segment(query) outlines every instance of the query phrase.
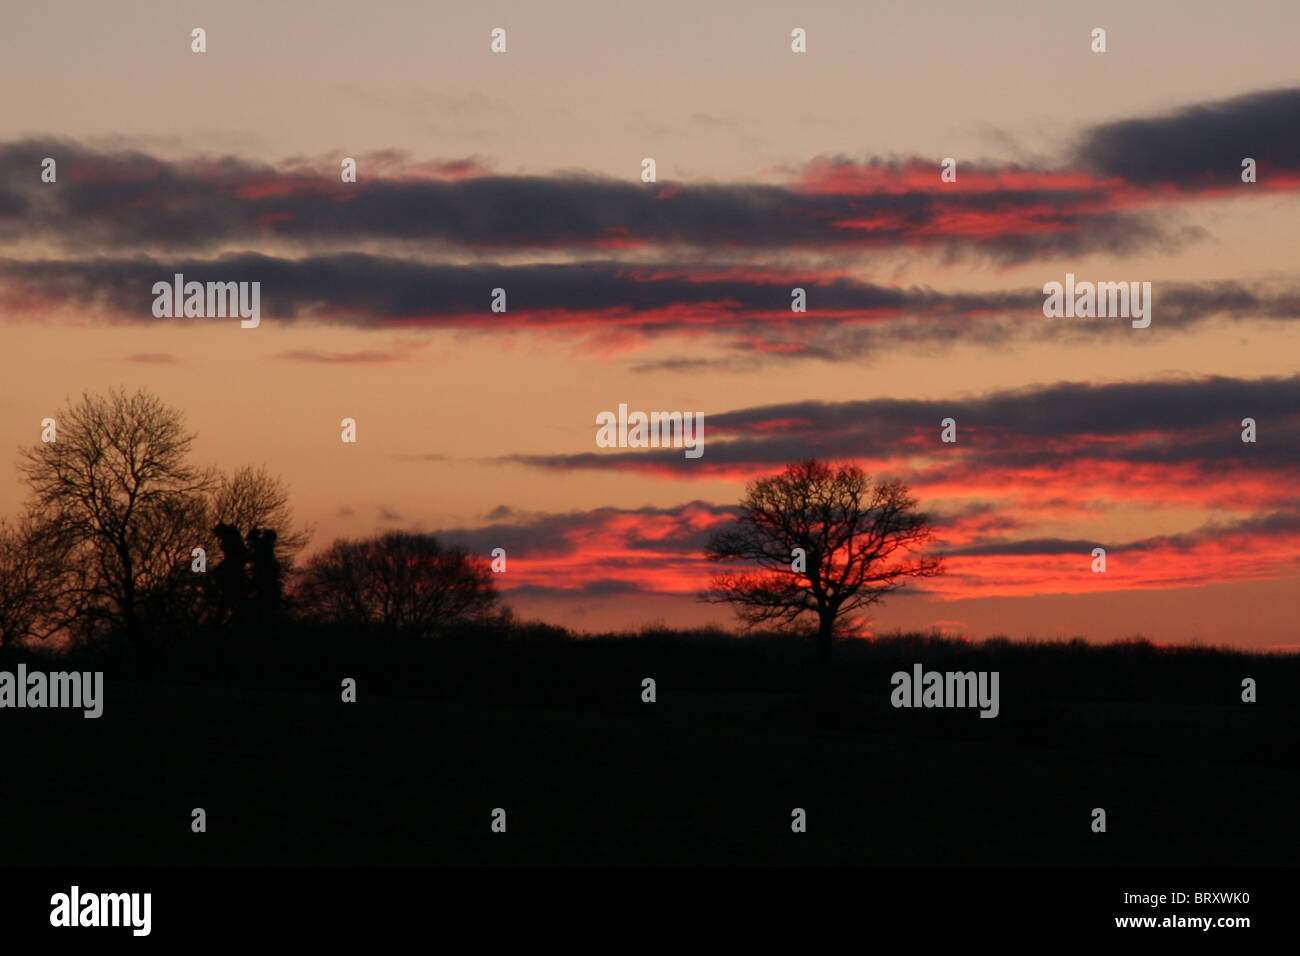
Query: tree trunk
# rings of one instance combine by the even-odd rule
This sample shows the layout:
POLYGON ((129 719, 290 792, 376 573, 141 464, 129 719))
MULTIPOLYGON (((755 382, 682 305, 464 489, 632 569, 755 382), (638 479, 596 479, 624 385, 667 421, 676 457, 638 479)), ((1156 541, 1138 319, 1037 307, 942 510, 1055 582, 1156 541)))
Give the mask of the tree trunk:
POLYGON ((835 616, 833 612, 827 610, 820 613, 820 623, 817 638, 817 646, 820 670, 824 679, 829 674, 830 668, 830 663, 835 616))
POLYGON ((119 639, 120 643, 117 649, 117 655, 120 663, 129 664, 137 648, 136 583, 134 579, 134 568, 132 556, 124 544, 119 549, 119 558, 122 563, 123 572, 122 607, 122 632, 119 639))

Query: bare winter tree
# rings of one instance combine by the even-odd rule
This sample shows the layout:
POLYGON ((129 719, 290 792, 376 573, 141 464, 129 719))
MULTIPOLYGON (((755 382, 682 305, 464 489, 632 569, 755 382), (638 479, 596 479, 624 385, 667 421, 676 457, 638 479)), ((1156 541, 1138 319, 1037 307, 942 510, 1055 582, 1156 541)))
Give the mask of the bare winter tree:
POLYGON ((143 638, 141 620, 176 588, 207 513, 206 498, 213 486, 213 476, 186 463, 193 436, 185 431, 182 414, 143 390, 132 395, 116 389, 105 396, 83 395, 79 402, 56 413, 57 439, 25 449, 20 467, 33 493, 28 514, 76 580, 60 593, 70 619, 75 617, 84 632, 107 630, 119 642, 118 649, 130 649, 143 638))
POLYGON ((220 475, 211 498, 210 532, 215 536, 215 527, 222 524, 234 527, 245 541, 256 532, 275 531, 275 555, 286 570, 291 567, 294 559, 311 538, 311 527, 295 528, 287 486, 263 467, 244 466, 229 475, 220 475))
POLYGON ((716 573, 705 599, 733 604, 745 624, 794 623, 804 619, 816 619, 818 653, 823 669, 828 667, 836 624, 851 613, 878 602, 903 586, 907 579, 941 574, 941 559, 916 554, 933 533, 928 516, 916 511, 917 502, 900 481, 881 481, 873 484, 863 470, 852 464, 832 465, 812 459, 788 466, 783 473, 749 483, 738 520, 714 534, 707 547, 706 556, 713 561, 755 563, 758 570, 716 573))
POLYGON ((298 578, 297 598, 307 610, 325 619, 359 628, 376 627, 391 635, 427 636, 456 623, 487 617, 499 600, 489 562, 458 547, 445 547, 431 535, 391 531, 373 539, 339 541, 307 562, 298 578))

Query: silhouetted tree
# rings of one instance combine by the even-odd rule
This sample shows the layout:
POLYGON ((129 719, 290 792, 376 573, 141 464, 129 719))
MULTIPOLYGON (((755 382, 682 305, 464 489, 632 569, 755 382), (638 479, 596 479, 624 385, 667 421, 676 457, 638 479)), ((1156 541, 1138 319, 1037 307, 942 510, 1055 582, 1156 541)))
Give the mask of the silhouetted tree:
POLYGON ((116 389, 103 397, 84 394, 78 403, 57 413, 58 440, 26 448, 20 467, 33 493, 28 512, 77 579, 59 595, 69 625, 75 620, 84 633, 108 630, 119 650, 132 648, 146 638, 141 622, 148 607, 162 606, 183 580, 180 573, 203 523, 212 476, 186 463, 194 435, 185 433, 182 414, 144 391, 131 395, 116 389))
POLYGON ((16 525, 0 521, 0 646, 11 645, 29 638, 43 639, 60 630, 66 623, 60 612, 63 607, 62 593, 75 582, 67 571, 57 537, 44 531, 30 516, 24 516, 16 525))
POLYGON ((900 481, 883 481, 872 484, 862 469, 852 464, 832 465, 810 459, 787 467, 783 473, 750 482, 737 521, 713 534, 705 552, 710 560, 756 563, 759 570, 716 573, 705 599, 733 603, 745 624, 789 623, 816 618, 818 651, 823 670, 828 667, 836 625, 845 615, 875 603, 904 585, 905 579, 932 576, 941 572, 941 560, 912 554, 932 535, 928 516, 916 511, 917 502, 900 481))
POLYGON ((232 526, 251 545, 250 537, 254 531, 275 531, 274 544, 278 567, 286 569, 291 567, 296 557, 310 539, 312 531, 309 527, 295 528, 287 486, 263 467, 243 466, 231 474, 219 476, 211 498, 211 511, 209 527, 222 524, 232 526))
POLYGON ((249 561, 251 566, 250 601, 258 620, 264 625, 270 625, 280 617, 283 603, 283 571, 277 549, 278 534, 274 529, 255 528, 248 534, 249 561))
POLYGON ((327 621, 360 629, 377 628, 390 635, 428 636, 455 624, 488 617, 498 602, 489 561, 458 547, 445 547, 431 535, 402 532, 391 532, 365 540, 340 540, 308 561, 298 578, 297 598, 308 612, 327 621))
POLYGON ((233 524, 221 523, 212 529, 221 550, 221 558, 209 572, 207 592, 209 601, 216 614, 216 625, 241 632, 241 638, 266 636, 283 618, 283 569, 276 547, 278 535, 274 529, 252 528, 245 538, 233 524))
POLYGON ((218 608, 220 623, 225 624, 236 618, 241 618, 246 614, 248 602, 247 566, 249 557, 248 549, 237 527, 222 522, 213 529, 221 550, 221 559, 209 570, 211 602, 218 608))

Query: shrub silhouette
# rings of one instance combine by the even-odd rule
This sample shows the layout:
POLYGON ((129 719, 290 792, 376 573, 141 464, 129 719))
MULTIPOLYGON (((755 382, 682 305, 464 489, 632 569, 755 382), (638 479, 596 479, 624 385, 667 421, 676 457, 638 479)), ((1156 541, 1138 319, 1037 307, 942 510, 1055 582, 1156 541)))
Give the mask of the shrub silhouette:
POLYGON ((361 540, 338 540, 325 551, 313 557, 296 577, 295 599, 311 619, 391 636, 422 637, 441 633, 458 624, 487 619, 499 602, 488 560, 459 547, 447 547, 431 535, 397 531, 361 540))

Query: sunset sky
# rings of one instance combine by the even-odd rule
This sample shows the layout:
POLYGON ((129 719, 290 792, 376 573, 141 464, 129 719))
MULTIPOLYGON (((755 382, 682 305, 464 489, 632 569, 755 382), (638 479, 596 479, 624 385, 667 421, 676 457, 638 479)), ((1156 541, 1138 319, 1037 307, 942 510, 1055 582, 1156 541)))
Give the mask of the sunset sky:
POLYGON ((392 528, 434 532, 484 553, 506 547, 509 565, 497 581, 518 613, 584 630, 732 622, 731 612, 696 600, 710 572, 701 551, 711 529, 730 518, 747 482, 806 456, 855 459, 877 477, 905 479, 935 520, 949 571, 876 609, 873 630, 936 628, 970 636, 1124 638, 1295 648, 1300 572, 1300 275, 1300 79, 1295 70, 1296 4, 1043 3, 487 3, 454 9, 428 3, 321 3, 299 9, 230 0, 220 3, 19 4, 4 13, 0 39, 0 413, 0 515, 14 517, 23 503, 16 449, 39 440, 41 421, 84 391, 146 387, 185 412, 202 463, 265 465, 288 483, 298 519, 316 527, 311 547, 392 528), (1154 305, 1149 329, 1116 318, 1044 318, 1042 285, 1070 274, 1087 281, 1150 281, 1154 305), (152 286, 178 273, 191 280, 261 282, 261 326, 242 330, 237 318, 154 318, 152 286), (704 413, 705 452, 597 447, 595 417, 619 407, 704 413), (357 420, 358 443, 340 442, 341 418, 357 420), (791 313, 791 288, 807 290, 808 313, 791 313), (357 183, 340 182, 342 158, 357 159, 357 183), (957 444, 939 441, 943 418, 957 420, 957 444), (492 28, 507 30, 507 53, 490 52, 492 28), (957 159, 957 182, 940 182, 942 158, 957 159), (1091 572, 1092 548, 1107 549, 1107 573, 1091 572), (1107 53, 1090 51, 1092 28, 1107 30, 1107 53), (206 29, 207 53, 191 53, 192 28, 206 29), (57 160, 57 183, 41 182, 42 158, 57 160), (494 287, 507 290, 508 312, 489 310, 494 287), (793 28, 807 30, 807 53, 791 53, 793 28), (1241 442, 1244 417, 1257 420, 1258 442, 1241 442), (657 182, 641 182, 642 158, 656 160, 657 182), (1244 157, 1257 160, 1257 182, 1241 182, 1244 157))

